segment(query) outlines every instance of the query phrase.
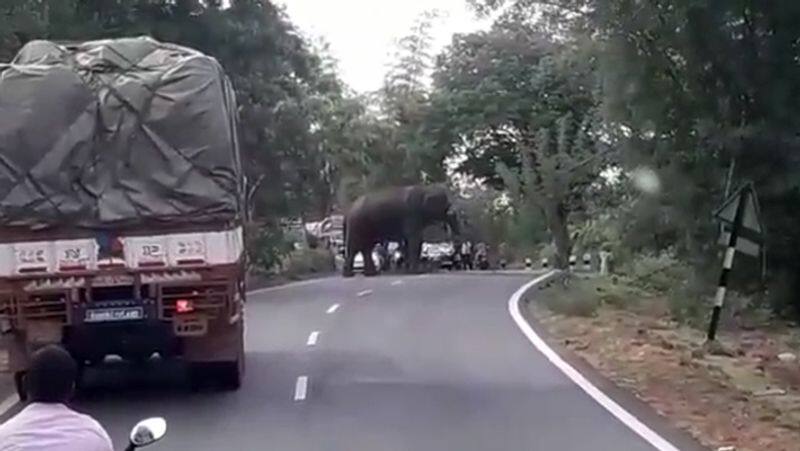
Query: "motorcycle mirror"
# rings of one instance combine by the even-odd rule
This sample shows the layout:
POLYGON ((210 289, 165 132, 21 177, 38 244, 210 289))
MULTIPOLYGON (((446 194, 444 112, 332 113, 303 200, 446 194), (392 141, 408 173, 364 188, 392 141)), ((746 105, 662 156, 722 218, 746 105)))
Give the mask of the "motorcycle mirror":
POLYGON ((165 419, 160 417, 155 417, 151 418, 145 419, 135 425, 130 434, 130 445, 129 449, 133 449, 137 447, 147 446, 161 439, 166 434, 167 424, 165 419))

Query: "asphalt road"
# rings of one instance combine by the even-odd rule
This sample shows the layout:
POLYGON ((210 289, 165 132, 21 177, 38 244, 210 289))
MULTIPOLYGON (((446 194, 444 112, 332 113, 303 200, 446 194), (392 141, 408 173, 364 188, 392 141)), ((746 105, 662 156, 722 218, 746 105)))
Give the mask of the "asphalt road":
POLYGON ((159 367, 133 373, 110 371, 92 375, 94 389, 76 406, 101 420, 121 450, 130 427, 140 418, 158 415, 168 419, 168 436, 147 450, 213 450, 412 451, 627 450, 654 449, 582 391, 529 343, 508 314, 508 299, 530 276, 390 276, 376 278, 330 279, 250 295, 247 310, 247 376, 241 391, 189 393, 179 369, 159 367))

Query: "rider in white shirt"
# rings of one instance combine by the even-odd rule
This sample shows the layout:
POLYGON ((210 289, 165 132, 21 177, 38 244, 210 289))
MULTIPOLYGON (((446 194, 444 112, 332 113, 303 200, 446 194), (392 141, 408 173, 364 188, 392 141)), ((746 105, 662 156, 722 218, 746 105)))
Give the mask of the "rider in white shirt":
POLYGON ((25 380, 30 402, 21 412, 0 426, 0 451, 31 451, 36 450, 59 451, 113 451, 113 445, 107 433, 99 423, 90 417, 71 410, 66 404, 73 394, 77 373, 77 365, 68 352, 58 345, 48 345, 33 354, 25 380))

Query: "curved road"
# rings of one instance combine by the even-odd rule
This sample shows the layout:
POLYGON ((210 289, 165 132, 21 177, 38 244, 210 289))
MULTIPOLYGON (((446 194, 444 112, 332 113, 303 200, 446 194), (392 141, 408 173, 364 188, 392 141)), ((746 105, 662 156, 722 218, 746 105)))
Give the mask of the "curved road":
POLYGON ((252 293, 247 306, 247 374, 241 391, 190 393, 177 372, 157 368, 120 378, 101 373, 93 376, 99 389, 91 391, 77 406, 97 417, 107 428, 121 450, 130 426, 143 416, 165 416, 169 425, 167 438, 147 450, 219 450, 400 451, 635 450, 654 449, 572 383, 528 342, 508 313, 508 299, 529 277, 456 275, 403 277, 389 275, 377 278, 329 279, 252 293))

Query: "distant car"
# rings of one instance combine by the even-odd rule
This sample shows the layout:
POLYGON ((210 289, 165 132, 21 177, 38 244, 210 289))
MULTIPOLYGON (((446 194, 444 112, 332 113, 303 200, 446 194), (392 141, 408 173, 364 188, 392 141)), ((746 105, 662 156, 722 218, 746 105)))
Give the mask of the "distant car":
MULTIPOLYGON (((354 258, 353 265, 353 270, 356 272, 363 272, 364 268, 364 259, 362 253, 358 253, 354 258)), ((373 251, 371 255, 372 255, 373 262, 377 271, 381 272, 380 271, 382 267, 382 261, 380 256, 377 252, 373 251)))
POLYGON ((421 255, 422 260, 431 263, 436 267, 448 269, 452 269, 454 265, 454 253, 455 251, 453 243, 449 242, 442 242, 440 243, 423 243, 421 255))

